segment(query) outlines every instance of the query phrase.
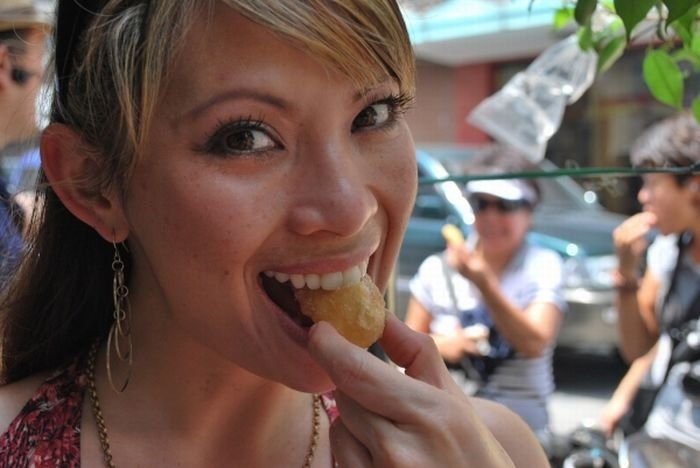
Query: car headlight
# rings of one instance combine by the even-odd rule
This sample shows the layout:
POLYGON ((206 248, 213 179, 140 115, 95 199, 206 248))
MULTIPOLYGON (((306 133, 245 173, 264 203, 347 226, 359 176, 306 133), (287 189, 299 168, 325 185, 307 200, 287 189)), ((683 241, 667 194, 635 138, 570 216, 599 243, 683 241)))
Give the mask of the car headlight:
POLYGON ((564 285, 568 288, 584 288, 605 289, 613 287, 612 278, 612 272, 617 266, 617 259, 615 255, 592 256, 582 256, 567 257, 564 262, 564 285))

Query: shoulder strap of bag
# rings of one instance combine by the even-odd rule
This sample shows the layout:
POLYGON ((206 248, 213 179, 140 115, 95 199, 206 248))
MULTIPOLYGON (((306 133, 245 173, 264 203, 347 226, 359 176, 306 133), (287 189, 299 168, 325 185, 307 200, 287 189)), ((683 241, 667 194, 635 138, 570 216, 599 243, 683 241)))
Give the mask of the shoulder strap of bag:
POLYGON ((447 253, 443 253, 440 257, 441 261, 442 269, 449 295, 453 306, 455 310, 458 310, 458 304, 455 290, 453 282, 451 273, 451 269, 447 261, 446 254, 447 253))
MULTIPOLYGON (((441 260, 442 270, 450 297, 454 310, 459 311, 457 299, 451 272, 453 272, 447 261, 446 255, 444 252, 440 257, 441 260)), ((478 385, 482 385, 485 383, 485 379, 475 367, 470 357, 465 357, 461 360, 460 365, 466 376, 470 381, 474 382, 478 385)))

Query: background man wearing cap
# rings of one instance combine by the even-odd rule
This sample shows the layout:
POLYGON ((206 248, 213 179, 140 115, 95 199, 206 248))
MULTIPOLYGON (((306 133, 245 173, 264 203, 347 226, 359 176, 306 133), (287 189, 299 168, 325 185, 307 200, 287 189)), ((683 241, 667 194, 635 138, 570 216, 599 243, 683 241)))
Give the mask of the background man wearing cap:
MULTIPOLYGON (((429 257, 422 264, 410 285, 412 294, 405 321, 413 329, 431 334, 446 361, 462 368, 470 380, 479 380, 477 395, 500 402, 519 414, 546 443, 548 432, 547 400, 555 387, 551 364, 553 348, 565 305, 561 289, 562 277, 562 260, 556 252, 528 244, 526 236, 531 224, 532 212, 539 199, 539 187, 534 180, 502 179, 468 182, 465 190, 475 214, 474 230, 464 244, 449 242, 447 251, 429 257)), ((495 146, 480 158, 470 172, 476 173, 521 171, 532 169, 520 155, 507 147, 495 146)))
POLYGON ((0 6, 0 286, 20 246, 20 232, 31 209, 32 196, 28 194, 15 195, 17 190, 29 188, 23 185, 23 167, 28 166, 34 174, 38 166, 37 138, 38 134, 37 101, 45 65, 46 44, 51 25, 53 2, 48 0, 2 0, 0 6))

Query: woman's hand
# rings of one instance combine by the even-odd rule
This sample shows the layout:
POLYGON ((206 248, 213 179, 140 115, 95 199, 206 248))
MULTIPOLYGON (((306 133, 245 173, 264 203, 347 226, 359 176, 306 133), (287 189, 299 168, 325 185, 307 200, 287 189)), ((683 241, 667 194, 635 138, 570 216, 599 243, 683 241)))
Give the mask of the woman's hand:
POLYGON ((454 364, 459 363, 468 351, 467 349, 468 339, 461 332, 461 328, 449 335, 434 335, 433 337, 441 355, 447 362, 454 364))
POLYGON ((480 288, 493 276, 493 271, 479 250, 473 251, 465 244, 457 246, 453 245, 449 245, 447 251, 446 258, 449 265, 467 279, 480 288))
POLYGON ((341 467, 457 467, 464 466, 487 467, 522 466, 547 466, 546 460, 534 437, 521 420, 501 409, 485 411, 483 402, 469 399, 451 378, 431 338, 427 335, 414 332, 393 315, 388 318, 381 344, 390 359, 405 370, 405 375, 392 366, 346 341, 328 323, 320 322, 310 332, 309 352, 325 370, 336 385, 335 396, 341 416, 331 427, 331 444, 334 456, 341 467), (496 429, 497 436, 489 429, 496 429))
POLYGON ((611 437, 618 426, 621 420, 629 410, 629 402, 619 400, 611 399, 603 409, 599 417, 598 423, 599 423, 601 429, 606 436, 611 437))

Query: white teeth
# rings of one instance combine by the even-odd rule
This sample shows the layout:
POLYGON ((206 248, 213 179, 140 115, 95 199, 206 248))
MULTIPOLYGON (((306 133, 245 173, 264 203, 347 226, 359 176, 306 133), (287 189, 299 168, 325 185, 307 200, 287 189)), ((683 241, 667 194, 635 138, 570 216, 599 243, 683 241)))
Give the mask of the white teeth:
POLYGON ((285 273, 275 272, 274 275, 275 279, 280 282, 283 283, 289 280, 290 279, 290 275, 285 273))
POLYGON ((321 288, 325 290, 334 290, 338 288, 343 285, 343 272, 333 272, 335 273, 325 274, 321 276, 321 288))
POLYGON ((293 274, 289 276, 292 284, 295 288, 299 289, 304 287, 306 283, 304 276, 305 275, 297 274, 293 274))
POLYGON ((315 290, 320 288, 321 284, 320 276, 316 274, 308 274, 310 275, 305 275, 305 279, 306 285, 309 289, 315 290))
POLYGON ((360 264, 349 268, 342 272, 334 272, 320 275, 318 274, 290 274, 272 271, 268 270, 263 273, 268 277, 273 278, 282 283, 290 281, 294 288, 300 289, 304 287, 314 290, 320 288, 326 290, 334 290, 346 285, 350 285, 358 283, 367 272, 368 261, 364 261, 360 264))
POLYGON ((342 273, 343 281, 344 284, 354 284, 359 282, 363 274, 363 273, 359 267, 352 267, 342 273))

